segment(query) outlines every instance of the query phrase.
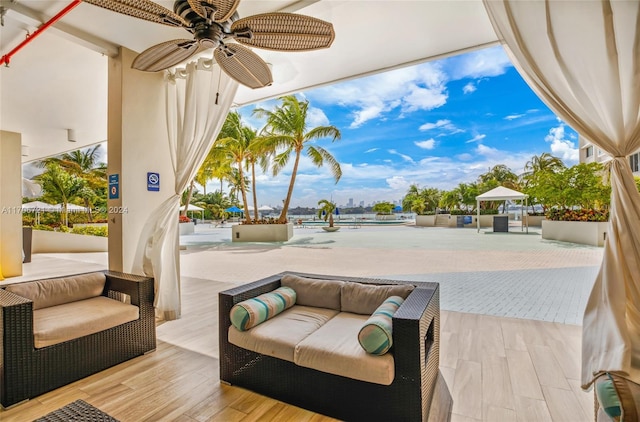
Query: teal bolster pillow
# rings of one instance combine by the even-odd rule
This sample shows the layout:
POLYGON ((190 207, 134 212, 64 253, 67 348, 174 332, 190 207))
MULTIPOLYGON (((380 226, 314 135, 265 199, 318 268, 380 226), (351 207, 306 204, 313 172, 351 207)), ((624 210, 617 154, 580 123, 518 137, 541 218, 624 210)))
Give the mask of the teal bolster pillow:
POLYGON ((245 331, 271 318, 294 305, 296 301, 296 292, 292 289, 288 287, 280 287, 272 291, 241 302, 233 306, 230 312, 230 317, 232 325, 240 331, 245 331))
POLYGON ((392 317, 404 300, 398 296, 391 296, 384 301, 374 312, 361 329, 358 335, 358 341, 365 351, 371 354, 378 355, 382 355, 388 352, 392 345, 392 317))
POLYGON ((614 420, 619 421, 622 414, 622 405, 613 381, 608 373, 598 379, 595 385, 596 396, 601 407, 606 414, 614 420))

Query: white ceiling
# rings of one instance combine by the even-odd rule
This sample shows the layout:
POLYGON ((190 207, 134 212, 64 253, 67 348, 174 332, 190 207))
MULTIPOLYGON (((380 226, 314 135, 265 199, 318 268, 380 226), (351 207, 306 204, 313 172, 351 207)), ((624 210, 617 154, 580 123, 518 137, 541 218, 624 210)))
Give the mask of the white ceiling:
MULTIPOLYGON (((29 153, 22 161, 30 161, 106 140, 106 109, 107 55, 114 54, 119 45, 139 52, 159 42, 188 36, 185 30, 147 22, 82 3, 55 25, 33 41, 13 57, 9 66, 0 68, 0 129, 23 133, 23 145, 28 145, 29 153), (68 128, 76 130, 77 143, 67 142, 68 128)), ((243 0, 238 11, 241 17, 263 12, 281 10, 306 14, 332 22, 336 33, 335 41, 329 49, 303 53, 282 53, 256 49, 257 53, 271 65, 275 83, 270 87, 254 90, 241 87, 236 96, 236 103, 242 105, 277 96, 389 69, 413 64, 494 44, 497 39, 480 0, 457 1, 445 0, 323 0, 289 1, 243 0)), ((23 40, 27 31, 33 32, 39 24, 63 9, 70 1, 0 0, 0 4, 8 9, 0 33, 0 55, 6 54, 23 40)), ((172 8, 173 1, 156 1, 168 8, 172 8)))

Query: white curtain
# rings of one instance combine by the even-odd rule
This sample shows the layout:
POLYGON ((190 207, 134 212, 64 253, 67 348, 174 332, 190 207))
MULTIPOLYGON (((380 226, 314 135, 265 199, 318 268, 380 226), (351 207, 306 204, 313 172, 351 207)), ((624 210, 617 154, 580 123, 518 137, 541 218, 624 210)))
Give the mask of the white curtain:
POLYGON ((614 372, 635 382, 640 382, 640 196, 636 188, 627 156, 640 148, 640 1, 533 1, 483 0, 495 30, 517 69, 530 86, 553 111, 588 140, 611 156, 611 179, 612 190, 610 220, 604 247, 604 258, 586 309, 583 323, 582 386, 587 389, 598 374, 605 371, 614 372))
POLYGON ((174 195, 167 199, 151 213, 141 234, 135 262, 136 272, 155 277, 155 300, 156 316, 166 320, 179 319, 181 312, 179 253, 178 210, 181 195, 197 172, 222 127, 236 93, 238 84, 219 70, 218 66, 209 64, 204 60, 187 64, 186 69, 167 74, 166 83, 166 105, 169 148, 175 180, 174 195))

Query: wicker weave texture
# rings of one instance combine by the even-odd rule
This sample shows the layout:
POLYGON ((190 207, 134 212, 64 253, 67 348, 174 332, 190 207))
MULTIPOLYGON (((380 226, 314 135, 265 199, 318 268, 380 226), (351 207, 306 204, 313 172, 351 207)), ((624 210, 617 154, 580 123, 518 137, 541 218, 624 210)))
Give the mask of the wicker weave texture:
POLYGON ((237 44, 229 44, 225 47, 234 54, 230 56, 224 51, 218 48, 214 52, 214 57, 217 62, 229 77, 244 85, 254 89, 266 86, 271 85, 273 81, 271 72, 267 64, 260 57, 244 46, 237 44))
POLYGON ((216 22, 224 22, 231 18, 239 4, 240 0, 187 0, 192 9, 199 15, 203 17, 207 17, 204 7, 202 7, 202 3, 207 3, 215 9, 213 16, 213 20, 216 22))
MULTIPOLYGON (((393 317, 393 326, 395 377, 393 383, 388 386, 365 382, 298 366, 290 362, 253 352, 230 344, 227 339, 227 333, 230 325, 229 312, 233 304, 279 287, 283 273, 219 293, 219 306, 220 376, 222 380, 307 409, 343 420, 356 421, 420 421, 427 420, 433 392, 438 373, 439 359, 439 287, 437 283, 413 283, 416 287, 393 317)), ((294 273, 306 277, 376 284, 404 284, 398 281, 388 280, 294 273)))
POLYGON ((330 47, 335 37, 335 33, 332 24, 309 16, 286 13, 265 13, 240 19, 232 24, 232 31, 241 31, 250 30, 253 36, 251 39, 240 38, 236 40, 242 43, 260 48, 281 51, 306 51, 330 47))
POLYGON ((130 299, 131 304, 139 307, 139 319, 94 334, 38 349, 34 348, 32 302, 4 290, 0 288, 0 324, 3 341, 0 357, 0 404, 6 407, 49 391, 143 354, 156 348, 155 318, 153 305, 154 295, 154 280, 151 278, 107 271, 104 295, 111 296, 116 292, 127 295, 130 299))
POLYGON ((148 21, 159 23, 171 26, 188 26, 184 19, 172 11, 150 0, 83 0, 88 3, 123 14, 148 21))
POLYGON ((158 44, 151 47, 139 54, 132 63, 132 67, 139 70, 153 72, 164 70, 179 64, 193 55, 205 50, 197 41, 186 39, 179 39, 158 44))
POLYGON ((119 422, 118 420, 105 413, 82 400, 77 400, 36 420, 35 422, 68 422, 72 421, 77 422, 119 422))

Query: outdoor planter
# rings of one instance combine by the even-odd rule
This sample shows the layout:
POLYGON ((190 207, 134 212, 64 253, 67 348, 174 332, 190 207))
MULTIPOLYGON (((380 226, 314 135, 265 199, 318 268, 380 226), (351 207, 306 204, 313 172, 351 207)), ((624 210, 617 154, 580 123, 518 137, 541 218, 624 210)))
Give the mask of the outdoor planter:
POLYGON ((608 224, 608 222, 565 221, 542 220, 542 239, 555 240, 597 246, 603 246, 608 224))
POLYGON ((338 226, 332 226, 334 227, 326 226, 322 226, 322 229, 325 231, 330 232, 334 232, 339 230, 341 228, 338 226))
POLYGON ((40 230, 33 230, 32 235, 32 253, 65 253, 88 252, 106 252, 108 248, 108 238, 106 237, 60 232, 40 230))
POLYGON ((184 223, 179 223, 179 235, 186 235, 193 234, 194 232, 194 228, 195 224, 192 222, 186 222, 184 223))
MULTIPOLYGON (((480 228, 488 228, 493 227, 493 219, 494 215, 490 214, 485 215, 480 215, 480 228)), ((463 226, 466 228, 477 228, 477 215, 464 215, 461 217, 472 217, 470 223, 465 223, 463 226)), ((448 227, 453 228, 458 227, 458 221, 457 219, 458 215, 449 215, 448 227)))
POLYGON ((538 227, 542 226, 542 221, 545 220, 545 216, 529 216, 525 215, 525 219, 527 219, 529 227, 534 226, 538 227))
POLYGON ((436 216, 434 215, 417 215, 415 221, 416 226, 429 227, 433 227, 435 226, 435 222, 436 216))
POLYGON ((287 241, 293 237, 293 223, 287 223, 285 224, 237 224, 232 226, 232 242, 278 242, 287 241))

